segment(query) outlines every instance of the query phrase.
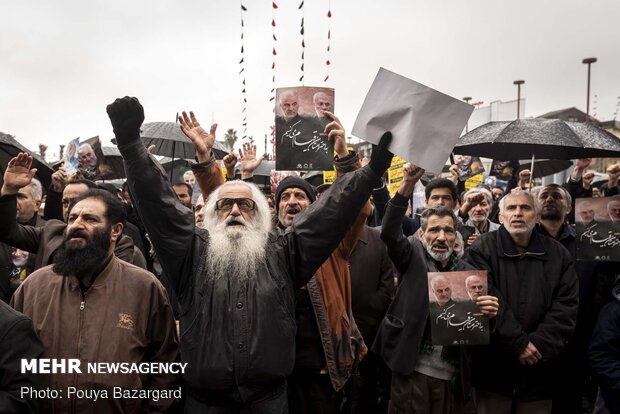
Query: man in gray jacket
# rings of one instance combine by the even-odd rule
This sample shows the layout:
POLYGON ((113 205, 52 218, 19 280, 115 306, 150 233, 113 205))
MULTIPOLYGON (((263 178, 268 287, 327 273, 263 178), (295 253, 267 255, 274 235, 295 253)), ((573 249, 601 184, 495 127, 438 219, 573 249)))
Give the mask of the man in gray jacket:
MULTIPOLYGON (((193 213, 177 201, 163 170, 147 152, 140 139, 140 127, 144 119, 144 111, 137 99, 127 97, 117 100, 107 108, 125 165, 131 192, 165 271, 171 278, 181 309, 181 361, 189 363, 185 377, 187 387, 186 412, 226 412, 287 413, 285 378, 293 371, 295 343, 294 289, 305 284, 336 247, 354 220, 374 188, 380 185, 380 178, 390 164, 393 155, 386 149, 392 134, 385 133, 368 167, 339 178, 330 193, 297 215, 285 232, 277 235, 270 234, 271 225, 267 201, 256 186, 238 181, 227 182, 210 195, 204 208, 204 228, 195 228, 193 213)), ((197 160, 207 169, 214 161, 211 155, 216 125, 207 134, 191 113, 189 117, 184 112, 182 128, 193 140, 197 160)))

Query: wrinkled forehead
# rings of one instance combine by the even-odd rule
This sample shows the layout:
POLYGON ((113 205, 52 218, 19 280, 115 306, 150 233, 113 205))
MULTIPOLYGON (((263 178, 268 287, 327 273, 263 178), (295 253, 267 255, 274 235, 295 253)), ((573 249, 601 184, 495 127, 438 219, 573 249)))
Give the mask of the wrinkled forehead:
POLYGON ((467 285, 470 286, 474 284, 483 284, 482 280, 478 277, 473 277, 467 280, 467 285))
POLYGON ((241 185, 229 185, 231 186, 226 186, 221 189, 218 195, 218 199, 227 198, 246 198, 253 199, 251 189, 245 186, 241 185))
POLYGON ((512 206, 528 205, 533 208, 531 209, 535 209, 535 207, 534 200, 527 196, 523 195, 516 195, 510 194, 506 196, 505 203, 505 207, 512 206))
POLYGON ((106 214, 106 206, 103 201, 95 198, 88 198, 81 200, 74 205, 69 212, 69 216, 83 214, 87 214, 98 217, 105 218, 106 214))

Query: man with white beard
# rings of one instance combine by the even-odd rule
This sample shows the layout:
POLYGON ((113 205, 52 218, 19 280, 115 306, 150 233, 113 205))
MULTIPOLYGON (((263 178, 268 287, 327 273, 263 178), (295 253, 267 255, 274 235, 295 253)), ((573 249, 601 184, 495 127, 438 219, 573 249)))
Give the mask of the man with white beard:
MULTIPOLYGON (((401 231, 402 219, 406 211, 415 185, 425 171, 408 163, 404 168, 402 182, 396 194, 388 203, 382 223, 381 238, 386 243, 390 257, 400 275, 398 289, 376 336, 372 350, 381 355, 393 372, 391 390, 390 413, 417 413, 428 412, 449 414, 456 411, 470 398, 469 369, 460 347, 432 345, 429 327, 435 308, 429 306, 428 272, 460 271, 474 268, 459 259, 453 249, 456 238, 457 219, 452 210, 443 206, 429 207, 422 212, 420 220, 421 226, 416 235, 405 238, 401 231), (453 380, 461 386, 452 388, 453 380)), ((438 275, 431 284, 438 304, 451 306, 451 289, 447 278, 438 275)), ((497 314, 499 306, 497 297, 491 296, 481 296, 475 301, 481 313, 491 317, 497 314)))
POLYGON ((224 180, 221 174, 209 174, 218 170, 210 153, 215 139, 216 123, 207 133, 192 114, 183 113, 181 129, 194 142, 198 164, 193 170, 204 194, 210 194, 204 208, 203 228, 195 228, 193 213, 180 203, 172 191, 163 170, 147 152, 140 139, 140 127, 144 119, 144 110, 136 98, 125 97, 117 100, 107 108, 125 164, 129 185, 138 209, 166 273, 170 276, 181 307, 181 360, 188 363, 186 374, 186 412, 220 412, 287 413, 286 378, 293 370, 295 345, 294 290, 305 284, 336 247, 352 224, 374 188, 381 185, 381 177, 391 163, 392 155, 387 149, 391 136, 389 132, 384 134, 368 167, 338 178, 330 192, 298 215, 286 231, 277 235, 269 233, 271 226, 267 201, 255 186, 238 181, 228 182, 212 192, 206 190, 199 174, 208 174, 213 183, 224 180))

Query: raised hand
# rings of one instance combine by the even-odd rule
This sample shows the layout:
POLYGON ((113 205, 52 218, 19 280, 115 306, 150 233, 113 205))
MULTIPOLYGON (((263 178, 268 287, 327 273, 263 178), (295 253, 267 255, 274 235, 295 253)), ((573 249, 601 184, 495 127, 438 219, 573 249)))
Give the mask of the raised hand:
POLYGON ((67 176, 64 165, 61 165, 58 170, 53 173, 51 177, 52 181, 52 190, 57 193, 62 193, 67 183, 67 176))
POLYGON ((386 131, 382 136, 380 140, 378 145, 373 145, 372 150, 372 155, 369 164, 370 169, 379 177, 382 177, 387 170, 391 164, 394 154, 389 151, 388 147, 392 139, 392 135, 390 131, 386 131))
POLYGON ((145 119, 144 110, 138 99, 134 97, 126 97, 117 99, 112 104, 108 105, 106 109, 114 130, 118 146, 127 145, 140 139, 140 127, 145 119))
POLYGON ((31 169, 33 159, 29 154, 22 152, 10 160, 4 174, 4 182, 1 191, 1 195, 8 195, 17 194, 20 188, 24 187, 30 184, 32 179, 37 171, 37 168, 31 169))
POLYGON ((234 152, 231 152, 225 156, 222 161, 223 161, 224 166, 226 169, 226 174, 228 179, 234 179, 235 175, 235 167, 238 161, 238 159, 234 152))
POLYGON ((425 172, 425 170, 411 163, 406 163, 403 168, 403 180, 411 183, 416 184, 425 172))
POLYGON ((323 111, 323 113, 333 121, 327 124, 324 131, 328 136, 328 140, 334 144, 334 150, 340 159, 341 158, 346 157, 348 154, 345 135, 345 131, 340 120, 332 113, 328 111, 323 111))
POLYGON ((250 178, 253 174, 256 168, 260 165, 263 160, 264 155, 257 159, 256 156, 256 146, 249 143, 243 143, 243 150, 240 149, 239 151, 242 173, 242 179, 250 178))
POLYGON ((211 150, 214 146, 217 123, 212 124, 208 133, 203 129, 192 111, 190 111, 189 116, 184 110, 181 117, 179 117, 180 126, 182 131, 193 143, 196 153, 196 157, 199 162, 206 162, 211 160, 211 150))

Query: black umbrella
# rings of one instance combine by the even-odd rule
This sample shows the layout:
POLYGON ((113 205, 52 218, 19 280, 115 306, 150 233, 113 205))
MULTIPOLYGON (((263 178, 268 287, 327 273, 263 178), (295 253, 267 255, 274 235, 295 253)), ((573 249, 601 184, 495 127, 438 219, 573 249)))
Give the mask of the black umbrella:
MULTIPOLYGON (((175 158, 188 159, 195 159, 195 151, 193 143, 189 140, 181 130, 179 124, 172 122, 154 122, 142 124, 141 137, 147 149, 151 144, 156 146, 155 154, 170 157, 174 160, 175 158)), ((213 151, 216 157, 221 159, 229 153, 217 140, 214 144, 213 151)))
MULTIPOLYGON (((545 177, 565 170, 572 166, 573 163, 569 160, 554 160, 542 159, 535 161, 533 174, 537 177, 545 177)), ((528 169, 532 172, 531 164, 531 160, 519 160, 520 166, 519 164, 518 172, 523 170, 528 169)))
POLYGON ((454 148, 454 154, 478 156, 496 159, 519 159, 542 158, 562 160, 591 157, 615 157, 620 156, 620 140, 612 134, 591 124, 564 121, 556 119, 542 119, 537 118, 507 122, 490 122, 469 132, 460 138, 454 148))
POLYGON ((51 175, 53 174, 53 170, 42 158, 19 143, 13 136, 0 132, 0 170, 0 177, 3 176, 5 170, 8 165, 9 161, 19 153, 23 152, 27 153, 33 157, 33 163, 32 167, 37 169, 36 177, 40 180, 44 188, 49 188, 51 184, 51 175))
POLYGON ((123 163, 123 159, 117 147, 101 147, 105 159, 105 163, 109 168, 109 169, 102 178, 106 180, 115 180, 119 179, 126 178, 126 176, 123 163))
MULTIPOLYGON (((254 172, 254 182, 261 185, 266 186, 270 184, 272 170, 275 170, 275 161, 263 160, 254 172)), ((237 163, 235 167, 235 171, 241 175, 241 163, 237 163)))

